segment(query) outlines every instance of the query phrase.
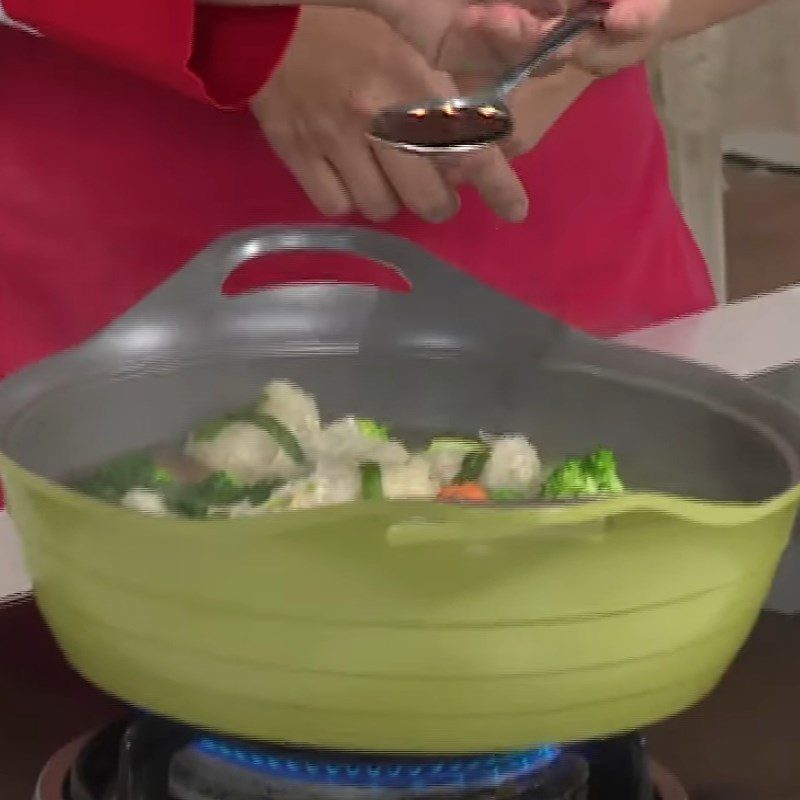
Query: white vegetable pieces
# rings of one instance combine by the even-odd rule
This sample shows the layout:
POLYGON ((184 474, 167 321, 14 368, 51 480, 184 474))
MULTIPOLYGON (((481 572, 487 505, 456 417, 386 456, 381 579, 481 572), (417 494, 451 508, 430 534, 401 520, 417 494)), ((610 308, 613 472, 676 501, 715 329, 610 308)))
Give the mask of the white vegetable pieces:
POLYGON ((424 456, 413 456, 404 464, 391 466, 383 468, 381 473, 383 494, 386 499, 394 500, 405 499, 415 499, 422 500, 435 498, 441 486, 432 473, 430 461, 424 456))
POLYGON ((542 466, 537 451, 525 437, 520 435, 508 435, 496 439, 492 442, 489 456, 481 475, 481 482, 488 491, 509 490, 527 492, 537 488, 542 480, 542 466))
POLYGON ((268 415, 279 421, 293 433, 304 452, 314 451, 317 446, 321 432, 320 415, 315 398, 311 395, 304 392, 289 382, 275 381, 267 385, 263 392, 261 402, 256 409, 261 413, 268 415))
POLYGON ((301 510, 354 501, 360 499, 361 485, 359 472, 355 465, 331 462, 320 465, 310 477, 289 483, 281 489, 277 490, 265 505, 263 510, 301 510))
POLYGON ((230 422, 210 439, 192 439, 187 447, 187 453, 213 471, 222 471, 228 473, 241 482, 248 485, 267 478, 294 478, 302 474, 302 470, 284 450, 271 434, 250 422, 230 422))
POLYGON ((537 451, 525 436, 518 435, 507 435, 498 437, 484 437, 482 441, 473 441, 462 439, 435 439, 425 454, 431 464, 433 476, 442 484, 452 483, 458 477, 467 458, 484 453, 485 462, 475 478, 489 491, 509 490, 522 493, 531 492, 539 487, 542 481, 542 467, 537 451))
POLYGON ((168 516, 169 512, 164 499, 160 492, 154 490, 141 488, 135 488, 128 491, 121 499, 121 505, 131 510, 147 514, 158 516, 168 516))
MULTIPOLYGON (((279 439, 253 422, 243 421, 231 421, 208 439, 193 437, 187 447, 187 453, 211 470, 226 472, 243 483, 249 485, 265 479, 293 479, 302 476, 305 471, 279 439)), ((293 436, 303 453, 317 449, 321 430, 320 416, 314 398, 291 384, 284 382, 273 382, 266 387, 256 411, 277 421, 293 436)))
POLYGON ((384 466, 396 466, 404 464, 409 458, 409 453, 399 441, 380 439, 363 432, 356 417, 346 417, 332 423, 325 428, 320 437, 317 457, 322 460, 332 461, 341 460, 360 463, 371 462, 384 466))
POLYGON ((212 510, 224 516, 249 516, 270 511, 303 510, 367 499, 404 500, 434 500, 442 489, 458 480, 480 482, 487 491, 511 490, 527 497, 541 484, 542 468, 536 449, 523 435, 510 435, 483 439, 435 438, 423 453, 410 453, 403 443, 390 437, 381 423, 349 416, 322 426, 315 398, 287 382, 269 383, 250 415, 239 414, 211 429, 211 435, 195 435, 187 445, 187 453, 211 470, 225 472, 246 486, 273 479, 286 482, 264 502, 253 504, 247 501, 212 510), (281 427, 263 423, 265 418, 276 421, 281 427), (293 439, 287 448, 286 431, 293 439))

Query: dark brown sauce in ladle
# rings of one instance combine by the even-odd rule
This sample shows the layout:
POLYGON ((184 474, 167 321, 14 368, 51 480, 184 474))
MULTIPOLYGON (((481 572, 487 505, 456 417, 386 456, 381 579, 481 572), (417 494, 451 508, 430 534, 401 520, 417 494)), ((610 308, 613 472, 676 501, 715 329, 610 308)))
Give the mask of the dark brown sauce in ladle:
POLYGON ((376 117, 371 133, 376 139, 422 149, 473 147, 483 146, 510 134, 512 125, 510 116, 506 110, 493 105, 474 107, 458 107, 445 103, 440 107, 393 110, 388 110, 376 117))

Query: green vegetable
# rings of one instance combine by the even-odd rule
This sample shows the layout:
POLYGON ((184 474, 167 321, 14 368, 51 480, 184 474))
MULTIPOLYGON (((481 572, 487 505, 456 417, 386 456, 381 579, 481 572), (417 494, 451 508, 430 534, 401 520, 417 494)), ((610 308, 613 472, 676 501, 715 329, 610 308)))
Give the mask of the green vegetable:
POLYGON ((486 449, 486 445, 477 440, 459 437, 438 437, 431 440, 428 449, 429 453, 444 452, 462 452, 466 454, 477 452, 481 452, 486 449))
POLYGON ((194 437, 197 441, 201 441, 205 442, 213 439, 218 435, 229 425, 235 422, 252 422, 252 417, 258 414, 257 406, 249 406, 249 407, 236 411, 202 424, 198 427, 194 433, 194 437))
POLYGON ((169 471, 158 466, 150 455, 136 454, 118 459, 102 467, 83 480, 76 482, 75 488, 82 492, 95 498, 117 503, 130 490, 136 488, 164 491, 170 488, 174 483, 174 477, 169 471))
POLYGON ((173 512, 194 519, 203 519, 209 516, 211 508, 229 506, 247 500, 254 505, 259 505, 267 501, 274 491, 283 484, 279 481, 262 481, 246 487, 226 472, 216 472, 201 481, 176 489, 167 498, 168 505, 173 512))
POLYGON ((609 448, 598 448, 584 458, 584 468, 596 479, 600 493, 618 493, 623 492, 625 488, 618 474, 617 460, 615 455, 609 448))
POLYGON ((283 481, 275 480, 262 480, 248 487, 247 488, 242 499, 247 500, 255 506, 265 503, 277 489, 284 485, 283 481))
POLYGON ((229 425, 236 422, 248 423, 260 428, 268 433, 297 466, 306 466, 306 457, 294 433, 275 417, 259 413, 253 409, 249 409, 227 415, 219 419, 200 426, 194 434, 194 438, 199 441, 211 441, 229 425))
POLYGON ((464 458, 460 469, 453 482, 454 484, 459 485, 478 481, 488 460, 490 453, 489 448, 484 446, 482 449, 468 452, 464 458))
POLYGON ((362 418, 357 418, 355 421, 357 428, 362 435, 368 438, 385 442, 390 440, 390 432, 388 427, 379 423, 375 420, 362 418))
POLYGON ((379 500, 383 499, 382 475, 380 465, 373 462, 365 462, 359 466, 361 477, 361 491, 363 499, 370 500, 379 500))
POLYGON ((623 492, 625 488, 618 474, 616 458, 613 452, 606 448, 598 448, 582 458, 569 458, 553 471, 544 484, 541 494, 544 499, 573 499, 608 494, 617 494, 623 492))

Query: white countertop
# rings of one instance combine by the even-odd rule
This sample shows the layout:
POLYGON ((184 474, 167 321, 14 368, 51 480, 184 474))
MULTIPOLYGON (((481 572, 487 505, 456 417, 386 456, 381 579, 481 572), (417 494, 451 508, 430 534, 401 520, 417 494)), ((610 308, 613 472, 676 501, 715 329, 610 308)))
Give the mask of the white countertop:
MULTIPOLYGON (((800 285, 749 300, 720 307, 704 313, 658 326, 623 337, 625 343, 702 363, 745 378, 800 360, 800 285)), ((30 581, 25 571, 19 542, 7 513, 0 512, 0 603, 30 591, 30 581)), ((779 610, 800 610, 800 543, 786 554, 777 590, 779 610)))
POLYGON ((732 303, 701 314, 640 331, 621 338, 628 344, 696 361, 745 378, 791 363, 800 362, 800 286, 795 286, 780 291, 737 303, 732 303))
POLYGON ((0 512, 0 603, 9 601, 21 595, 28 593, 31 589, 30 580, 25 570, 23 557, 19 540, 8 515, 4 512, 0 512))

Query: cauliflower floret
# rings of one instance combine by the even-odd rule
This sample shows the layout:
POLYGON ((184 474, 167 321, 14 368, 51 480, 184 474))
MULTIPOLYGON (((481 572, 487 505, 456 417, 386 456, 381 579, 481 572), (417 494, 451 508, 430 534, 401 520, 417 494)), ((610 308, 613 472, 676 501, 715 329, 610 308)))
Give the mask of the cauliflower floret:
POLYGON ((449 484, 453 482, 461 469, 464 459, 464 453, 453 450, 441 450, 437 451, 432 451, 427 454, 431 469, 432 476, 442 484, 449 484))
POLYGON ((307 451, 315 448, 321 432, 320 416, 315 398, 289 382, 281 381, 273 381, 266 386, 263 392, 262 399, 257 409, 259 413, 271 416, 279 421, 294 434, 303 449, 307 451))
POLYGON ((228 424, 208 440, 192 439, 187 446, 187 453, 213 471, 226 472, 245 485, 250 485, 264 479, 279 478, 290 479, 302 474, 302 470, 267 431, 251 423, 235 421, 228 424))
POLYGON ((169 516, 169 512, 164 497, 157 491, 144 488, 134 488, 127 491, 121 499, 121 505, 131 510, 137 511, 141 513, 159 516, 169 516))
POLYGON ((512 435, 498 438, 492 442, 490 455, 481 474, 481 483, 490 491, 506 489, 522 491, 532 490, 541 482, 542 474, 541 464, 537 451, 524 436, 512 435))
POLYGON ((393 465, 382 468, 382 484, 383 496, 387 499, 432 499, 436 497, 440 486, 432 474, 430 461, 424 456, 413 456, 401 465, 393 465))
POLYGON ((355 417, 346 417, 330 424, 323 430, 319 443, 318 455, 321 460, 334 461, 349 461, 357 463, 373 462, 382 466, 401 465, 409 459, 408 451, 401 443, 395 440, 378 438, 368 434, 355 417))
POLYGON ((309 477, 290 483, 275 492, 265 504, 253 508, 252 513, 259 513, 270 510, 300 510, 356 501, 360 498, 361 488, 361 480, 359 470, 354 465, 331 462, 325 462, 320 464, 315 472, 309 477))

